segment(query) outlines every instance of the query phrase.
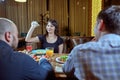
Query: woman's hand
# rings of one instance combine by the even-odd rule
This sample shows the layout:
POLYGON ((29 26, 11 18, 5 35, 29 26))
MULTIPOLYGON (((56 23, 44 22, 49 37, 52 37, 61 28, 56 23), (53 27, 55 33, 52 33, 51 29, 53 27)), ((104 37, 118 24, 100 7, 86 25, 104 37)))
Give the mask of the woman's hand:
POLYGON ((32 21, 31 23, 31 27, 35 28, 39 26, 40 26, 37 21, 32 21))

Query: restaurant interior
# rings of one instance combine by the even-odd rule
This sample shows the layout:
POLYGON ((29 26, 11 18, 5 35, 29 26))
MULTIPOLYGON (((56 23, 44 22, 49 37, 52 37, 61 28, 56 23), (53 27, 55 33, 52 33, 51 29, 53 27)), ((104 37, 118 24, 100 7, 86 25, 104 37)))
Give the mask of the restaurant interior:
POLYGON ((45 32, 45 27, 48 19, 52 18, 53 19, 57 20, 57 21, 59 24, 59 34, 62 36, 94 36, 92 29, 94 26, 97 13, 103 8, 104 8, 111 5, 118 5, 120 4, 119 0, 28 0, 25 2, 17 2, 14 0, 0 0, 0 17, 4 17, 8 18, 12 20, 16 23, 17 26, 19 31, 19 36, 25 36, 25 33, 27 33, 30 27, 31 22, 33 21, 37 21, 41 24, 40 25, 39 29, 38 29, 34 31, 34 35, 40 34, 44 34, 45 32))
MULTIPOLYGON (((32 20, 33 21, 37 21, 40 25, 39 27, 35 29, 33 36, 35 36, 40 34, 44 35, 46 31, 45 29, 47 22, 50 19, 54 19, 58 22, 59 26, 59 35, 63 38, 64 42, 64 49, 63 53, 69 53, 73 47, 79 44, 87 42, 91 40, 94 36, 94 31, 93 31, 97 15, 100 10, 111 5, 120 5, 120 1, 118 0, 24 0, 27 2, 18 2, 14 0, 0 0, 0 17, 3 17, 8 18, 12 20, 16 23, 19 33, 19 44, 17 50, 24 50, 26 45, 25 38, 28 31, 31 25, 32 20)), ((64 80, 65 75, 64 74, 60 75, 56 74, 58 78, 59 79, 64 80)), ((37 49, 39 45, 40 47, 40 43, 35 43, 34 47, 32 48, 37 49)), ((59 68, 58 66, 57 68, 59 68)))
MULTIPOLYGON (((22 45, 20 43, 19 48, 20 47, 24 44, 23 39, 21 39, 21 37, 25 37, 30 27, 32 21, 36 21, 39 22, 40 26, 40 27, 35 30, 33 36, 41 34, 43 34, 46 32, 45 29, 46 24, 48 19, 55 19, 59 24, 59 35, 66 39, 69 41, 69 36, 72 37, 77 38, 74 36, 83 37, 93 37, 94 35, 94 31, 93 31, 96 18, 98 12, 102 9, 111 5, 118 5, 120 4, 119 0, 28 0, 25 2, 18 2, 14 0, 0 0, 0 17, 5 17, 10 19, 14 21, 16 24, 18 28, 20 40, 21 43, 22 40, 22 45)), ((83 41, 81 42, 87 42, 85 41, 87 40, 83 41)), ((89 41, 91 38, 88 40, 89 41)))

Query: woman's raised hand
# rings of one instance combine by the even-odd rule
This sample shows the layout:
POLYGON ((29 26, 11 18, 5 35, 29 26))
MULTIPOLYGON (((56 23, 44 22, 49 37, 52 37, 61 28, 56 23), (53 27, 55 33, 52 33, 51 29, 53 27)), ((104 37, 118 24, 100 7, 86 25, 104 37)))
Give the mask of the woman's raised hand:
POLYGON ((32 21, 31 23, 31 27, 37 28, 36 27, 40 26, 37 21, 32 21))

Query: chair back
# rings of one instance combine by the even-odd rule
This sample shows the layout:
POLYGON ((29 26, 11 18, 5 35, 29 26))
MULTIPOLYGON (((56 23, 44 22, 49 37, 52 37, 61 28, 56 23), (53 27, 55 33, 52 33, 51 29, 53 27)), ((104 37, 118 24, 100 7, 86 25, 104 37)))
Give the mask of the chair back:
POLYGON ((90 41, 94 38, 92 37, 83 37, 77 36, 74 36, 70 37, 70 39, 72 47, 75 47, 76 45, 85 43, 90 41))

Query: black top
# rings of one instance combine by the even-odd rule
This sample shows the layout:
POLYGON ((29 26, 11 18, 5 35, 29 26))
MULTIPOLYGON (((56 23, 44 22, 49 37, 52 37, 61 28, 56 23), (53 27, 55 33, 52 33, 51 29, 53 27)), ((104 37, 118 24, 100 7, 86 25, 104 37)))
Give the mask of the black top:
MULTIPOLYGON (((46 59, 43 59, 39 62, 41 63, 37 63, 34 59, 33 61, 33 58, 23 53, 18 52, 13 50, 9 45, 4 42, 0 40, 0 80, 47 80, 46 78, 49 77, 48 80, 49 80, 50 80, 51 77, 54 78, 51 76, 54 76, 54 74, 52 74, 53 69, 51 65, 46 59)), ((53 80, 55 79, 51 79, 52 80, 53 80)))
POLYGON ((45 35, 41 35, 39 36, 38 36, 40 41, 42 45, 42 47, 40 48, 45 49, 47 47, 54 47, 54 53, 58 53, 58 48, 59 50, 58 46, 61 44, 63 44, 63 39, 59 36, 57 37, 57 41, 54 43, 48 43, 46 39, 46 36, 45 35))

